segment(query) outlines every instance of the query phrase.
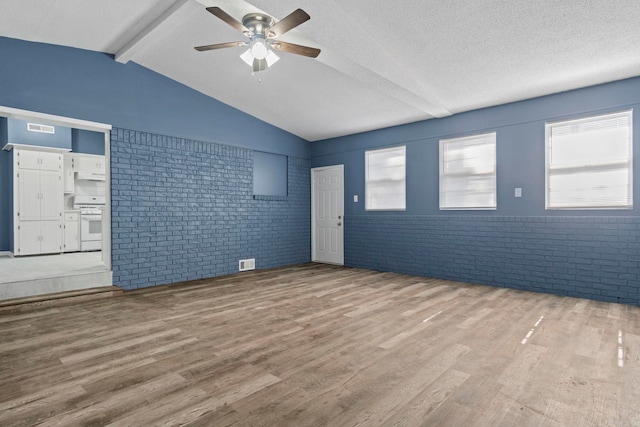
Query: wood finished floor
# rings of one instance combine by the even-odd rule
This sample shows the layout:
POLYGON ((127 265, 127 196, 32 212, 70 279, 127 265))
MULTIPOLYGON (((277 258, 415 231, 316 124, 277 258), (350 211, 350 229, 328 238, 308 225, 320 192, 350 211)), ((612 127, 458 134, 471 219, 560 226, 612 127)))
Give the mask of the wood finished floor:
POLYGON ((130 292, 120 297, 0 317, 0 425, 240 426, 640 426, 640 307, 605 303, 417 277, 315 264, 305 265, 130 292))

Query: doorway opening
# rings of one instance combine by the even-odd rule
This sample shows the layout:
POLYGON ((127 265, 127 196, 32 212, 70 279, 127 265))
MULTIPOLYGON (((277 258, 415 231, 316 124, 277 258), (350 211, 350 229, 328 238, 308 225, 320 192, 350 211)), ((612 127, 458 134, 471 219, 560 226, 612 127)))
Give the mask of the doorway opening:
MULTIPOLYGON (((110 140, 111 125, 7 107, 0 106, 0 163, 0 300, 18 298, 112 285, 111 254, 110 140), (58 187, 64 192, 60 197, 60 231, 54 235, 60 239, 60 250, 53 251, 49 248, 40 252, 32 247, 26 248, 21 241, 16 245, 16 238, 25 238, 27 226, 37 225, 37 220, 23 223, 17 215, 28 206, 15 197, 16 192, 26 191, 29 184, 24 178, 21 185, 19 173, 28 166, 17 164, 15 157, 18 152, 25 158, 37 157, 39 153, 58 153, 58 165, 63 158, 61 169, 63 184, 58 187), (24 129, 38 132, 43 130, 50 134, 59 130, 56 142, 52 145, 47 135, 21 133, 24 129), (88 227, 82 227, 83 221, 87 223, 88 227)), ((40 180, 44 182, 52 177, 42 172, 40 180)), ((37 176, 30 170, 25 169, 23 176, 37 176)), ((55 186, 49 186, 48 193, 56 192, 55 186)))

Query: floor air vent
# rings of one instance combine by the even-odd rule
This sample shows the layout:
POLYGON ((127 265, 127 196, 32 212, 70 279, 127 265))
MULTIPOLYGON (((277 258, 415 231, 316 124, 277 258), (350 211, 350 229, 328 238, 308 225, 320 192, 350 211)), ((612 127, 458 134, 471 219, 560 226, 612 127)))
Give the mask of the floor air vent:
POLYGON ((252 259, 248 259, 240 260, 239 263, 239 271, 255 270, 255 260, 253 257, 252 259))

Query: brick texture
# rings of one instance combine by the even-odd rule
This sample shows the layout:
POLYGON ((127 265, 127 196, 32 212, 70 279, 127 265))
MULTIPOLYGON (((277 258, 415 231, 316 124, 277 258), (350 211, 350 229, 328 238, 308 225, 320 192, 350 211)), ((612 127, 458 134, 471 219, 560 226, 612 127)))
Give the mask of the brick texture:
POLYGON ((253 199, 253 151, 248 149, 122 129, 113 129, 111 133, 112 223, 112 264, 114 284, 125 289, 132 289, 236 273, 239 259, 256 258, 256 269, 262 269, 310 261, 310 159, 288 158, 288 197, 253 199))
POLYGON ((605 301, 640 305, 640 217, 504 217, 375 215, 352 215, 345 218, 345 264, 349 266, 439 278, 605 301))

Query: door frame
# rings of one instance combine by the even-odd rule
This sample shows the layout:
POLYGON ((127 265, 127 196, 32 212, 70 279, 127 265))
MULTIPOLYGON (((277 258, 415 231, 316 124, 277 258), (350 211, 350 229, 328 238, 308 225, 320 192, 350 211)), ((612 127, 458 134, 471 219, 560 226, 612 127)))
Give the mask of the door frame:
POLYGON ((342 194, 343 198, 342 203, 343 210, 342 215, 342 225, 343 241, 341 262, 337 265, 344 265, 344 229, 345 225, 344 216, 344 164, 340 164, 336 165, 333 165, 311 168, 311 235, 311 258, 312 262, 316 262, 316 247, 315 243, 317 238, 316 235, 316 201, 315 192, 316 188, 315 181, 315 174, 318 172, 333 169, 339 170, 342 177, 342 194))
POLYGON ((67 127, 104 133, 105 145, 105 208, 103 212, 103 230, 102 253, 102 260, 107 270, 112 270, 111 223, 111 186, 110 165, 111 161, 110 148, 110 136, 113 125, 79 119, 14 108, 0 105, 0 117, 12 118, 24 120, 36 121, 52 125, 57 125, 67 127))

